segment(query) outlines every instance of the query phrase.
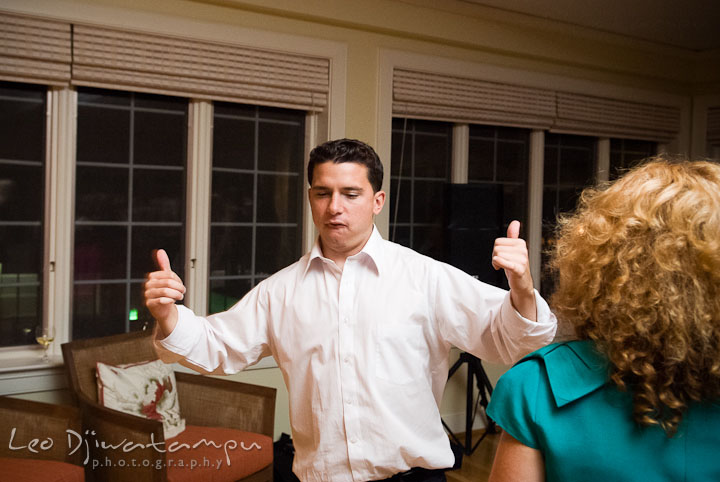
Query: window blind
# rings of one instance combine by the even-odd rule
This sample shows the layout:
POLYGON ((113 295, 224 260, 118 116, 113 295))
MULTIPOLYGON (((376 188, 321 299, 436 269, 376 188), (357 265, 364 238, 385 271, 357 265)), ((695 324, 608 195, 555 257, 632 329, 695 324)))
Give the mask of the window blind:
POLYGON ((393 75, 393 114, 397 116, 428 119, 546 129, 551 127, 555 112, 555 99, 552 91, 439 74, 399 69, 395 69, 393 75))
POLYGON ((654 105, 572 93, 557 92, 557 118, 551 131, 586 135, 656 141, 662 143, 666 143, 672 140, 680 129, 680 109, 674 106, 654 105))
POLYGON ((0 34, 3 38, 0 42, 0 79, 10 81, 23 82, 50 85, 67 85, 71 75, 71 28, 70 23, 6 13, 0 14, 0 34))
POLYGON ((291 53, 279 52, 212 42, 195 40, 95 26, 75 25, 73 37, 73 69, 72 84, 78 85, 140 91, 197 98, 293 108, 314 111, 322 110, 327 104, 329 88, 329 60, 291 53))
POLYGON ((403 117, 534 128, 566 133, 619 138, 628 138, 666 143, 672 140, 680 130, 680 109, 675 106, 646 104, 616 99, 528 87, 469 78, 397 68, 393 73, 393 115, 403 117))

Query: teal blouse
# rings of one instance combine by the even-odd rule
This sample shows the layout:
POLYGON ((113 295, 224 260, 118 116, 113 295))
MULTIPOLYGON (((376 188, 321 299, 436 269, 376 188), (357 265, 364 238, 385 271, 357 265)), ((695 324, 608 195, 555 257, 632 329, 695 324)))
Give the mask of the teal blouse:
POLYGON ((632 399, 629 393, 619 391, 608 377, 608 363, 590 341, 575 341, 550 345, 527 356, 501 377, 492 394, 488 415, 507 432, 525 445, 540 450, 545 458, 546 481, 644 481, 720 481, 720 403, 694 404, 686 413, 676 435, 669 439, 658 426, 641 427, 632 420, 632 399))

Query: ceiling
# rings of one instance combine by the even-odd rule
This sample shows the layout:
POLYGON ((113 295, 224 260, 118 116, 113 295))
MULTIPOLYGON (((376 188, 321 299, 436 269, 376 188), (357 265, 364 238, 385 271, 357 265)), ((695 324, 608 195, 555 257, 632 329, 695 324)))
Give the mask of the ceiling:
POLYGON ((697 51, 720 49, 720 0, 461 0, 461 1, 544 19, 551 20, 648 41, 659 44, 697 51))

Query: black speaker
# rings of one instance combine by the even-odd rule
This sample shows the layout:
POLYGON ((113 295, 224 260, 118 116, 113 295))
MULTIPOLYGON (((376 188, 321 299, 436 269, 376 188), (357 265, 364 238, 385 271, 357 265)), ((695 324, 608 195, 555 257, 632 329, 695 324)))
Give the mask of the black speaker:
POLYGON ((503 193, 500 185, 472 184, 447 184, 445 188, 444 217, 444 261, 487 283, 508 289, 507 282, 503 270, 495 271, 491 264, 492 252, 495 239, 505 235, 503 223, 503 193))

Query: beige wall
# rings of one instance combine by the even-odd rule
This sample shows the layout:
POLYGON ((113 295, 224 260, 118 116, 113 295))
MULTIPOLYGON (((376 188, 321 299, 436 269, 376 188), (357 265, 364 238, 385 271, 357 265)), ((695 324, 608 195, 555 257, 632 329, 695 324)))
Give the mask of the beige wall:
MULTIPOLYGON (((694 94, 720 94, 720 51, 699 54, 541 20, 522 17, 453 0, 333 0, 126 0, 122 1, 100 0, 3 0, 0 8, 69 20, 155 31, 194 38, 224 39, 229 42, 241 42, 250 37, 263 41, 290 35, 296 41, 319 39, 338 43, 346 48, 345 83, 345 103, 344 130, 346 136, 377 144, 381 76, 379 67, 383 48, 472 63, 479 69, 501 67, 520 72, 519 76, 548 75, 558 78, 603 84, 605 89, 638 89, 690 98, 694 94)), ((237 380, 278 388, 276 434, 289 431, 287 393, 278 368, 250 370, 232 377, 237 380)), ((464 377, 458 374, 449 384, 441 410, 446 417, 455 417, 464 412, 464 377)), ((59 402, 68 401, 67 392, 60 390, 19 395, 24 397, 59 402)), ((494 382, 506 367, 491 365, 489 371, 494 382)), ((383 231, 388 224, 386 214, 377 220, 383 231)), ((389 170, 388 158, 383 160, 389 170)))

